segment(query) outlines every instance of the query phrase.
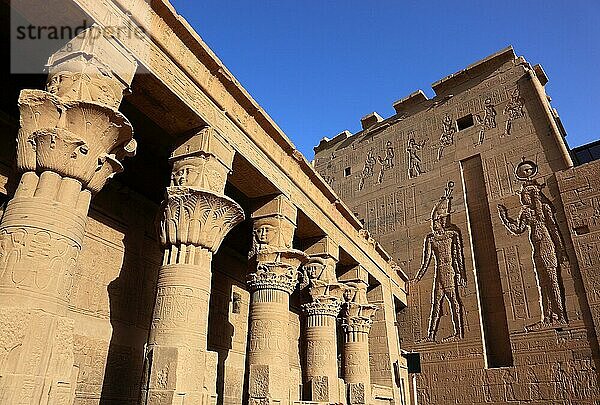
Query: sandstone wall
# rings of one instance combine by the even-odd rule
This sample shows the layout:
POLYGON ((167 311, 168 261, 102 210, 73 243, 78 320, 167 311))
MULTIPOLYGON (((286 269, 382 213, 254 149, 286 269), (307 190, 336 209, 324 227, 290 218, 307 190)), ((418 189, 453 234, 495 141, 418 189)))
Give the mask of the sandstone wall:
MULTIPOLYGON (((593 250, 592 234, 575 235, 579 254, 574 251, 570 236, 580 224, 568 225, 555 174, 568 166, 557 129, 559 123, 545 96, 535 90, 546 80, 542 70, 513 55, 510 48, 433 85, 438 96, 430 101, 418 92, 394 104, 397 114, 385 120, 373 114, 362 119, 363 130, 352 136, 343 133, 316 148, 315 167, 364 223, 369 231, 387 249, 411 279, 425 272, 421 281, 411 283, 408 307, 398 313, 402 349, 421 352, 422 373, 417 376, 419 404, 532 402, 547 403, 592 403, 599 394, 597 379, 597 344, 587 299, 597 295, 589 270, 594 259, 580 249, 593 250), (519 196, 525 186, 546 211, 547 222, 557 222, 559 237, 541 236, 547 242, 530 242, 530 225, 537 217, 525 208, 519 196), (511 234, 499 216, 498 204, 505 206, 516 227, 521 210, 525 210, 521 227, 511 234), (538 175, 517 180, 514 170, 524 158, 538 168, 538 175), (544 266, 554 267, 558 282, 543 282, 545 294, 541 294, 539 278, 547 279, 544 266), (435 301, 442 302, 438 326, 430 326, 435 301), (550 308, 549 323, 542 323, 542 297, 550 308), (590 286, 586 297, 579 270, 581 264, 590 286), (554 300, 551 285, 559 285, 560 292, 554 300), (559 320, 563 300, 567 320, 559 320), (431 258, 428 266, 422 266, 424 253, 431 258), (444 229, 437 237, 432 228, 437 225, 444 229)), ((561 191, 570 216, 590 217, 580 206, 573 188, 587 186, 586 209, 594 213, 597 187, 582 180, 587 175, 561 175, 561 191)))

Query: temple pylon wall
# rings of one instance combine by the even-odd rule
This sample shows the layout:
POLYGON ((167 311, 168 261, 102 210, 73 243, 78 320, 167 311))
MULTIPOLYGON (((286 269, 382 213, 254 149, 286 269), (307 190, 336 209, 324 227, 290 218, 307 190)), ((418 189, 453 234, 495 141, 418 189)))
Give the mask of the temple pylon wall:
MULTIPOLYGON (((315 167, 360 219, 371 236, 382 244, 408 276, 408 306, 395 306, 401 350, 414 362, 406 387, 420 404, 533 402, 594 403, 599 399, 598 371, 597 317, 594 309, 597 288, 589 275, 593 260, 582 252, 589 247, 593 224, 592 213, 595 185, 582 179, 595 171, 594 163, 575 168, 565 140, 566 133, 545 89, 548 78, 540 65, 532 65, 508 47, 432 84, 435 95, 431 100, 420 90, 394 103, 395 115, 385 119, 373 112, 361 119, 362 130, 352 135, 347 130, 331 139, 323 139, 315 149, 315 167)), ((372 357, 379 351, 372 336, 378 333, 377 313, 370 335, 372 357)), ((378 303, 375 290, 369 302, 378 303)))

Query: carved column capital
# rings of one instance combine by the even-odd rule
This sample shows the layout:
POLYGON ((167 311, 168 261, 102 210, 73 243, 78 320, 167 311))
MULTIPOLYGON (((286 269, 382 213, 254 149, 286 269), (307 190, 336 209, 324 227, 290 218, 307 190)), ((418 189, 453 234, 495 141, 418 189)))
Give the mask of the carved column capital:
POLYGON ((120 160, 127 156, 134 156, 137 145, 133 137, 133 130, 131 124, 120 112, 108 106, 80 101, 65 101, 54 95, 40 90, 22 90, 19 99, 19 106, 21 117, 21 126, 17 139, 17 167, 22 172, 33 171, 37 172, 52 171, 62 176, 75 179, 81 182, 84 187, 95 193, 103 187, 108 179, 124 170, 120 160))
POLYGON ((248 284, 251 291, 263 290, 267 289, 284 291, 289 294, 293 292, 298 282, 298 265, 289 262, 279 261, 268 261, 266 262, 258 262, 256 266, 256 271, 249 274, 248 279, 248 284))
POLYGON ((368 334, 372 325, 374 316, 378 308, 377 305, 368 303, 366 294, 367 288, 367 284, 361 280, 357 279, 345 283, 346 289, 344 293, 344 298, 345 302, 343 306, 342 326, 347 336, 354 335, 352 332, 358 332, 368 334))
POLYGON ((304 312, 307 316, 319 315, 337 317, 340 311, 341 307, 341 302, 338 298, 330 296, 322 296, 317 298, 311 302, 302 304, 302 308, 304 312))
POLYGON ((308 258, 304 252, 291 248, 296 224, 296 207, 283 195, 278 195, 261 202, 252 214, 253 222, 253 244, 249 256, 251 269, 257 269, 249 274, 248 281, 251 290, 272 289, 285 291, 291 294, 297 285, 298 279, 298 269, 308 258))
POLYGON ((214 253, 219 247, 222 241, 231 229, 244 219, 244 213, 241 207, 229 197, 204 190, 199 190, 189 187, 169 187, 166 192, 167 196, 163 203, 160 224, 160 241, 164 248, 171 245, 188 245, 205 248, 214 253))
POLYGON ((50 57, 47 65, 48 69, 47 91, 65 101, 83 101, 96 104, 101 104, 115 109, 119 107, 124 95, 130 91, 129 87, 136 71, 137 63, 134 57, 126 50, 104 35, 103 28, 94 25, 71 40, 68 45, 58 51, 50 57))
POLYGON ((182 186, 211 191, 217 194, 223 194, 228 174, 231 172, 235 151, 223 137, 213 127, 207 126, 200 130, 192 137, 186 140, 175 148, 170 159, 173 166, 171 178, 171 186, 182 186))
POLYGON ((191 137, 187 138, 176 146, 170 158, 172 164, 171 183, 166 190, 166 196, 161 208, 159 240, 166 250, 164 263, 186 263, 195 264, 195 248, 206 249, 212 253, 216 252, 229 231, 244 219, 243 209, 233 200, 223 194, 228 174, 231 170, 234 153, 233 149, 213 128, 206 126, 191 137))
POLYGON ((378 309, 377 305, 369 304, 361 304, 350 302, 345 302, 344 307, 342 321, 342 326, 345 332, 356 332, 369 333, 370 329, 372 325, 375 312, 378 309))
POLYGON ((123 97, 123 91, 129 87, 137 67, 137 62, 112 40, 91 28, 83 32, 69 43, 70 52, 60 51, 49 59, 49 73, 47 91, 37 90, 22 90, 19 99, 21 126, 17 139, 17 167, 22 172, 38 172, 51 171, 65 177, 80 181, 83 187, 97 193, 113 175, 124 170, 120 160, 135 153, 137 145, 133 137, 133 129, 127 118, 117 110, 123 97), (108 66, 118 65, 119 75, 108 66))
MULTIPOLYGON (((292 244, 296 228, 297 210, 290 200, 286 196, 281 194, 274 197, 270 197, 264 201, 259 202, 258 206, 252 214, 253 224, 253 242, 252 247, 249 253, 250 258, 260 253, 276 252, 288 250, 292 250, 292 244)), ((263 261, 259 257, 256 261, 263 261)))

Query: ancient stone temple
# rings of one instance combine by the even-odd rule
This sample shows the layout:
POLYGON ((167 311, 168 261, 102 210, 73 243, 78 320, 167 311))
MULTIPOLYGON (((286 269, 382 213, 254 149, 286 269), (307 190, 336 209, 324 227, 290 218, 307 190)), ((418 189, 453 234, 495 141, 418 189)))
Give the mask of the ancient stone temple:
MULTIPOLYGON (((44 74, 14 74, 8 63, 2 65, 3 90, 0 106, 0 404, 47 405, 137 404, 152 405, 263 405, 592 404, 600 402, 598 336, 600 325, 600 162, 592 160, 592 147, 573 153, 583 164, 574 167, 563 127, 543 88, 548 79, 540 65, 532 66, 508 48, 432 85, 437 96, 429 100, 420 90, 394 104, 396 114, 385 120, 375 113, 362 118, 363 131, 321 141, 312 165, 166 0, 0 0, 2 42, 10 43, 14 20, 25 24, 23 32, 41 33, 41 27, 79 27, 54 50, 27 54, 29 67, 44 74)), ((13 62, 21 47, 2 47, 3 60, 13 62)))
MULTIPOLYGON (((273 121, 167 1, 121 0, 56 0, 45 2, 23 0, 0 3, 2 41, 9 43, 10 12, 32 26, 88 24, 58 50, 39 56, 39 75, 15 75, 3 63, 0 126, 0 404, 146 404, 151 405, 264 404, 405 404, 410 402, 407 360, 402 356, 395 314, 407 305, 405 275, 273 121)), ((4 60, 9 61, 9 47, 2 47, 4 60)))
POLYGON ((396 307, 401 350, 409 362, 411 401, 420 404, 596 404, 600 402, 598 335, 600 323, 600 258, 598 251, 600 228, 600 162, 592 160, 593 147, 577 150, 577 157, 589 163, 575 167, 565 141, 566 133, 544 87, 548 80, 540 64, 533 66, 508 47, 432 85, 436 97, 429 99, 419 90, 393 104, 396 113, 385 120, 375 112, 362 118, 362 131, 352 135, 346 130, 330 140, 325 137, 315 149, 315 167, 364 225, 368 233, 385 247, 408 277, 408 306, 396 307))

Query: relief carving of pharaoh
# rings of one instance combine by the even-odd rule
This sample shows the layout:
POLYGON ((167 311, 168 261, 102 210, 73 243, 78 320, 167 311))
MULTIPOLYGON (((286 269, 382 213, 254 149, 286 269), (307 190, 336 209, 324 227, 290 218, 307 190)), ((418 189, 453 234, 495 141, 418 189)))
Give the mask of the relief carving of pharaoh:
POLYGON ((374 166, 376 165, 377 161, 374 155, 372 150, 369 150, 366 157, 362 171, 360 177, 358 188, 359 191, 364 188, 365 180, 370 177, 373 177, 374 173, 374 166))
POLYGON ((427 139, 422 140, 421 142, 417 142, 414 138, 409 138, 408 145, 406 150, 408 162, 408 178, 415 178, 424 173, 424 171, 421 167, 422 160, 419 155, 420 151, 424 148, 427 139))
POLYGON ((522 184, 519 193, 521 208, 517 219, 513 219, 509 216, 507 208, 503 205, 498 205, 499 216, 503 224, 510 233, 518 236, 528 231, 532 252, 533 269, 536 275, 542 311, 542 323, 535 326, 567 323, 567 318, 563 295, 561 271, 568 266, 568 258, 563 239, 557 224, 554 206, 541 190, 546 186, 537 182, 534 178, 539 171, 536 163, 524 159, 515 169, 515 176, 522 184))
POLYGON ((484 113, 483 118, 479 115, 475 115, 479 125, 479 134, 478 139, 474 146, 482 145, 484 141, 486 131, 496 128, 496 117, 497 113, 493 104, 491 98, 487 97, 485 101, 484 113))
POLYGON ((421 341, 428 342, 434 342, 440 320, 443 314, 442 309, 443 303, 446 299, 449 304, 453 327, 453 334, 443 339, 443 341, 450 341, 464 338, 463 315, 463 306, 460 296, 459 286, 466 287, 466 273, 463 252, 463 243, 461 234, 458 228, 450 222, 452 194, 455 182, 449 182, 443 195, 433 209, 431 216, 431 226, 432 232, 425 237, 424 243, 422 264, 415 277, 415 282, 419 282, 423 277, 429 267, 432 257, 435 261, 435 269, 432 296, 432 304, 427 336, 421 341))
POLYGON ((381 166, 379 171, 377 183, 379 184, 382 183, 384 177, 384 173, 394 167, 394 158, 395 156, 394 147, 391 141, 386 141, 386 152, 384 157, 378 156, 377 159, 381 166))
POLYGON ((442 120, 442 124, 443 130, 440 136, 437 158, 438 162, 443 156, 444 149, 454 144, 454 136, 456 132, 456 126, 452 117, 453 116, 446 114, 442 120))
POLYGON ((512 131, 513 122, 525 116, 524 107, 524 100, 520 94, 519 88, 517 86, 511 94, 511 97, 505 108, 502 112, 507 116, 506 118, 505 129, 503 135, 511 135, 512 131))

